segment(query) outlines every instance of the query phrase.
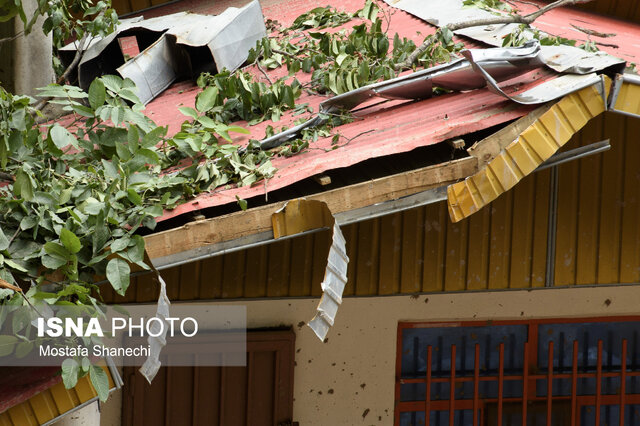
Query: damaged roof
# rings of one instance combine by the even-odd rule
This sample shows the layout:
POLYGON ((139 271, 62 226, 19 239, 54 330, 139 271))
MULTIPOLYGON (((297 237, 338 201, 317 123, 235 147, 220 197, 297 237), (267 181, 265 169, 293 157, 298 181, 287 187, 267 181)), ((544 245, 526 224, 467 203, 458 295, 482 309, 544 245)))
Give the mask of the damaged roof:
MULTIPOLYGON (((274 157, 271 162, 278 170, 273 178, 249 187, 221 187, 210 193, 203 194, 158 218, 162 221, 198 210, 235 203, 237 198, 248 199, 265 196, 268 192, 287 187, 310 177, 333 170, 352 166, 366 160, 407 152, 512 121, 529 113, 538 105, 599 81, 595 74, 578 77, 564 76, 541 63, 549 64, 551 55, 538 55, 543 61, 511 66, 517 68, 498 84, 492 84, 491 74, 477 57, 484 55, 480 49, 464 55, 477 72, 466 71, 459 75, 451 74, 452 93, 421 100, 413 99, 420 97, 420 71, 399 79, 414 79, 412 83, 398 89, 405 94, 392 93, 388 96, 380 95, 376 86, 373 91, 378 97, 361 104, 349 105, 356 121, 333 129, 342 136, 336 150, 330 138, 320 139, 304 152, 291 157, 274 157), (466 84, 471 79, 480 79, 480 83, 466 84), (484 87, 484 79, 488 79, 490 87, 484 87)), ((599 46, 604 51, 634 63, 640 55, 640 26, 580 11, 556 8, 535 21, 537 27, 552 34, 579 40, 595 39, 576 27, 616 33, 599 46)), ((177 132, 185 118, 175 112, 179 106, 193 106, 200 89, 190 81, 182 81, 172 85, 147 105, 146 114, 159 124, 168 126, 170 134, 177 132)), ((436 31, 433 26, 411 14, 399 9, 406 1, 389 1, 394 7, 381 5, 391 16, 388 34, 398 33, 419 43, 426 35, 436 31)), ((261 3, 264 19, 276 19, 287 26, 299 15, 314 7, 315 1, 268 0, 261 3)), ((192 0, 179 2, 146 12, 145 16, 158 16, 185 9, 199 13, 221 13, 224 6, 238 6, 241 2, 210 3, 192 0)), ((245 145, 249 138, 263 140, 267 126, 290 126, 294 120, 291 113, 285 114, 281 121, 274 123, 268 121, 250 127, 251 135, 234 137, 234 143, 245 145)), ((346 95, 341 95, 332 99, 303 93, 297 104, 308 103, 316 112, 346 95)), ((620 72, 623 62, 601 53, 602 62, 580 72, 589 72, 613 66, 620 72)), ((351 13, 363 6, 361 0, 346 0, 337 7, 351 13)), ((465 45, 471 48, 483 46, 486 40, 464 39, 465 45)), ((585 59, 567 55, 562 66, 570 69, 572 62, 585 59)), ((273 78, 282 77, 287 70, 277 69, 267 73, 273 78)), ((299 71, 295 76, 303 83, 310 77, 299 71)), ((267 81, 257 70, 248 68, 260 81, 267 81)), ((534 6, 519 4, 524 12, 532 11, 534 6)), ((345 97, 357 98, 357 93, 350 92, 345 97)), ((342 25, 349 29, 356 21, 342 25)))

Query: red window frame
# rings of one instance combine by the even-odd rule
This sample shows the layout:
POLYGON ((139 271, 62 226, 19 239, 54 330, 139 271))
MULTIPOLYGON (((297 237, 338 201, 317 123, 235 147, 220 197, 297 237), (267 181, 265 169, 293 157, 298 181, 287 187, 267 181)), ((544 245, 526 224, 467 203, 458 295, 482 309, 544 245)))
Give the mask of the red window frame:
MULTIPOLYGON (((571 373, 559 373, 554 371, 553 363, 554 351, 553 340, 548 345, 548 370, 536 372, 538 357, 538 326, 545 324, 566 324, 624 322, 640 322, 640 316, 617 316, 613 317, 546 319, 502 321, 406 322, 398 323, 396 366, 395 401, 394 425, 400 425, 400 415, 405 412, 425 412, 425 425, 429 426, 431 411, 449 411, 449 425, 454 426, 455 410, 472 410, 474 426, 485 416, 485 408, 487 404, 495 404, 497 408, 497 425, 502 425, 503 405, 521 403, 522 424, 526 425, 528 405, 533 402, 546 404, 546 424, 551 425, 553 403, 561 401, 569 402, 571 406, 571 425, 581 425, 581 406, 595 406, 595 425, 600 426, 600 411, 603 406, 610 405, 640 404, 640 394, 628 394, 625 388, 627 377, 640 377, 640 371, 627 371, 627 339, 622 340, 620 371, 605 372, 602 368, 603 340, 598 340, 596 372, 578 372, 578 340, 573 340, 572 367, 571 373), (426 374, 424 378, 402 378, 402 362, 403 330, 418 328, 479 327, 492 325, 528 325, 528 335, 524 345, 523 362, 524 367, 521 374, 504 375, 504 343, 499 343, 499 366, 497 375, 481 375, 479 363, 480 355, 480 345, 476 342, 473 375, 458 376, 455 371, 450 371, 449 377, 432 377, 432 346, 427 346, 426 374), (410 383, 426 383, 425 401, 401 401, 401 385, 410 383), (478 392, 479 383, 485 381, 496 381, 498 385, 498 398, 483 399, 478 392), (513 380, 522 382, 522 398, 503 398, 504 382, 513 380), (620 378, 620 392, 616 395, 601 395, 602 380, 611 377, 620 378), (435 383, 449 383, 450 396, 448 400, 432 400, 431 395, 431 385, 435 383), (587 378, 596 379, 596 395, 579 395, 577 391, 577 380, 587 378), (571 396, 553 395, 553 381, 557 379, 571 380, 571 396), (472 381, 474 390, 472 399, 456 399, 455 393, 456 385, 472 381), (537 383, 540 379, 546 381, 546 396, 536 396, 537 383)), ((456 344, 450 347, 450 359, 456 359, 456 344)), ((619 411, 620 426, 624 426, 625 409, 619 411)))

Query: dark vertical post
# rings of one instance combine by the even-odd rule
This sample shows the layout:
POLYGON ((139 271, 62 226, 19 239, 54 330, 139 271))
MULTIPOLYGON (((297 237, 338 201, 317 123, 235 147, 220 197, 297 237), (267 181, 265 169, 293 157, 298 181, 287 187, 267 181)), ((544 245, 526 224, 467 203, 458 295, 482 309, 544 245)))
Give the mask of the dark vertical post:
POLYGON ((426 381, 425 404, 425 426, 429 426, 430 422, 430 411, 431 389, 432 362, 432 347, 430 344, 427 348, 427 354, 426 377, 426 381))
POLYGON ((620 426, 624 426, 625 407, 626 385, 626 368, 627 346, 627 340, 623 338, 622 345, 621 363, 620 386, 620 413, 619 417, 620 419, 620 426))
POLYGON ((572 376, 571 401, 571 425, 576 424, 577 396, 577 383, 578 361, 578 341, 574 339, 573 346, 572 376))
POLYGON ((498 381, 498 410, 497 425, 502 426, 502 419, 503 397, 503 391, 504 369, 504 343, 500 343, 499 348, 499 372, 498 381))
POLYGON ((450 386, 449 413, 449 425, 454 426, 455 402, 455 388, 456 366, 456 346, 454 343, 451 347, 451 363, 450 386))
POLYGON ((473 426, 478 426, 478 417, 479 395, 479 371, 480 345, 476 343, 475 348, 474 371, 474 394, 473 399, 473 426))
POLYGON ((554 346, 553 341, 550 340, 548 350, 548 366, 547 389, 547 425, 551 425, 552 415, 552 406, 553 384, 553 354, 554 346))
POLYGON ((602 340, 599 340, 598 343, 597 360, 596 381, 596 393, 595 422, 595 426, 599 426, 600 422, 601 400, 601 393, 602 371, 602 354, 603 344, 602 340))

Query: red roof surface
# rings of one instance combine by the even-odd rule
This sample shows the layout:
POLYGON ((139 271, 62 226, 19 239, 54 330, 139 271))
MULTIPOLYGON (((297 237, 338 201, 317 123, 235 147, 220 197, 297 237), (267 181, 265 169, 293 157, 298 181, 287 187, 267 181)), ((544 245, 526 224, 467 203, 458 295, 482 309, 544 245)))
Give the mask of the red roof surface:
MULTIPOLYGON (((417 147, 430 145, 512 120, 526 114, 532 108, 520 106, 484 89, 463 93, 456 93, 416 102, 382 102, 361 110, 355 115, 360 118, 335 130, 347 138, 358 137, 345 146, 331 151, 331 139, 327 138, 311 145, 311 149, 292 157, 274 157, 271 162, 279 170, 267 184, 259 182, 252 187, 217 189, 165 213, 160 221, 196 210, 236 202, 236 196, 246 199, 279 189, 328 170, 350 166, 370 158, 411 151, 417 147)), ((555 10, 536 21, 538 28, 564 37, 585 40, 587 36, 571 27, 569 23, 603 32, 618 34, 603 41, 620 47, 600 47, 610 53, 635 62, 640 53, 640 27, 635 25, 574 10, 555 10)), ((195 97, 199 90, 191 81, 176 83, 148 105, 146 113, 159 124, 168 125, 170 133, 175 133, 184 119, 176 109, 181 106, 193 106, 195 97)), ((319 5, 315 0, 266 0, 261 2, 265 17, 277 20, 287 26, 299 15, 319 5)), ((432 26, 404 12, 384 5, 392 14, 389 34, 397 33, 418 42, 435 30, 432 26)), ((232 1, 209 2, 197 0, 185 0, 143 13, 147 18, 187 10, 200 13, 219 13, 229 6, 241 6, 246 2, 232 1)), ((540 69, 515 79, 506 91, 525 90, 554 75, 551 71, 540 69)), ((252 139, 262 139, 267 124, 277 127, 291 124, 292 118, 286 115, 279 123, 265 122, 250 128, 252 139)), ((338 9, 352 12, 363 6, 363 0, 345 0, 336 3, 338 9)), ((316 112, 324 97, 303 95, 297 103, 309 102, 316 112)), ((308 80, 309 76, 301 72, 296 76, 300 81, 308 80)), ((244 144, 248 137, 233 138, 235 143, 244 144)), ((285 70, 274 70, 273 76, 284 75, 285 70)), ((477 43, 464 40, 467 46, 476 47, 477 43)), ((531 6, 523 5, 523 11, 532 10, 531 6)), ((264 78, 257 72, 257 78, 264 78)))

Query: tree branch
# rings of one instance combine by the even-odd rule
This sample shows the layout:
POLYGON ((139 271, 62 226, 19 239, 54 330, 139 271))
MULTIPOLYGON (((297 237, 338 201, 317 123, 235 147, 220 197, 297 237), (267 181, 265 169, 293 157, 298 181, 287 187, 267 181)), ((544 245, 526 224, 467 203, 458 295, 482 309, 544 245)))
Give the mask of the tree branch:
MULTIPOLYGON (((73 60, 61 76, 57 79, 56 83, 60 84, 64 83, 73 70, 76 68, 82 58, 84 51, 85 43, 88 37, 88 33, 85 33, 78 43, 78 46, 73 60)), ((33 108, 37 110, 41 110, 52 97, 45 97, 36 103, 33 108)))
MULTIPOLYGON (((593 0, 558 0, 543 7, 538 10, 523 16, 515 14, 511 15, 507 15, 495 16, 455 23, 451 23, 442 27, 448 29, 452 32, 467 28, 488 25, 513 24, 513 23, 529 25, 542 15, 556 8, 591 2, 593 0)), ((435 39, 431 37, 421 45, 403 62, 395 66, 396 70, 410 68, 417 60, 433 43, 435 39)))

